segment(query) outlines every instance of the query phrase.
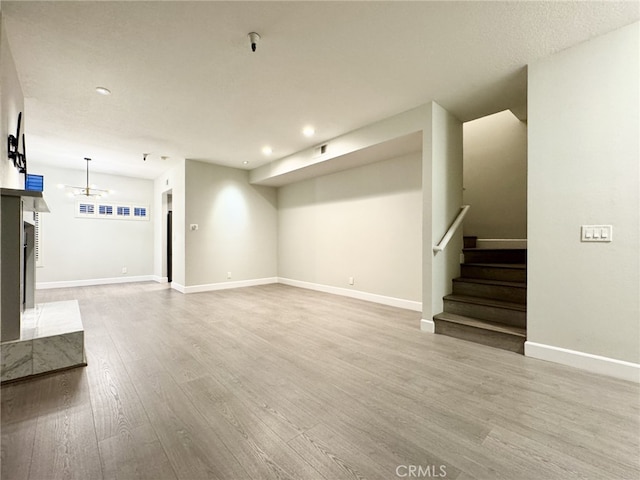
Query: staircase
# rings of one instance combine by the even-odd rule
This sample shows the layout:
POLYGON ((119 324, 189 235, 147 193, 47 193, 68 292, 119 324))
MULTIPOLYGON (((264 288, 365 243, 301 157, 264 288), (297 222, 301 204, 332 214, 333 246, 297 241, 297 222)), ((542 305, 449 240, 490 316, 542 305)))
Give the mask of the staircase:
POLYGON ((480 249, 476 247, 476 237, 465 237, 464 262, 461 266, 461 277, 453 279, 453 293, 444 297, 444 312, 434 316, 435 332, 453 337, 523 354, 526 335, 526 249, 480 249))

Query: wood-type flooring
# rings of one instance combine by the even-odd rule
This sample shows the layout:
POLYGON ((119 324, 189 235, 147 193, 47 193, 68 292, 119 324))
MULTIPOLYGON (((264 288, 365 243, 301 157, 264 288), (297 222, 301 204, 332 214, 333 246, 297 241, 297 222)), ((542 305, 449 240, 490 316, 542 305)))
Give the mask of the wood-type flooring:
POLYGON ((1 480, 196 479, 242 480, 247 479, 359 479, 382 480, 419 478, 532 480, 555 479, 639 479, 640 385, 627 382, 419 330, 420 313, 277 284, 205 293, 184 295, 155 282, 37 291, 38 303, 78 298, 84 326, 88 366, 1 386, 1 480))

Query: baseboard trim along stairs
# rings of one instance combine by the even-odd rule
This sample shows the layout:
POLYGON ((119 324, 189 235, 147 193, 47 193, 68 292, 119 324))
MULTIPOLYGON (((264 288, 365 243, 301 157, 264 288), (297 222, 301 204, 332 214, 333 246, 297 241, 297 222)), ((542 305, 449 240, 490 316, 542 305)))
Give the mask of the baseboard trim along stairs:
POLYGON ((527 341, 525 344, 525 355, 529 357, 552 362, 624 380, 636 383, 640 383, 640 364, 620 360, 569 349, 527 341))
POLYGON ((449 336, 523 354, 526 340, 526 249, 518 248, 477 248, 475 237, 465 237, 464 261, 461 265, 461 276, 453 280, 453 290, 451 294, 444 297, 444 311, 433 317, 435 333, 449 336))

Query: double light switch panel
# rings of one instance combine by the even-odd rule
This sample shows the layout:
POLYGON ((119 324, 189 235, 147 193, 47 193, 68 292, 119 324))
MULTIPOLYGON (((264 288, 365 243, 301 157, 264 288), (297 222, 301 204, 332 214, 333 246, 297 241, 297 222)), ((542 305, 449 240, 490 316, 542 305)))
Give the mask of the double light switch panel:
POLYGON ((583 225, 581 228, 581 242, 612 242, 612 225, 583 225))

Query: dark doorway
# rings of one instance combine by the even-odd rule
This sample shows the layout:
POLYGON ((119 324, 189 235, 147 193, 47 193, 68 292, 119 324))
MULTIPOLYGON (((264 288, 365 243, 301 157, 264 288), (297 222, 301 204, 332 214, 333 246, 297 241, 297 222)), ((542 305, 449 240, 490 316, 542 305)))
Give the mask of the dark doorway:
POLYGON ((166 251, 167 257, 167 278, 169 283, 172 282, 172 211, 167 212, 167 253, 166 251))
POLYGON ((27 290, 28 282, 32 280, 29 278, 28 265, 28 238, 29 232, 25 227, 24 233, 23 256, 23 262, 22 269, 23 267, 22 300, 22 309, 24 310, 27 299, 27 290))

